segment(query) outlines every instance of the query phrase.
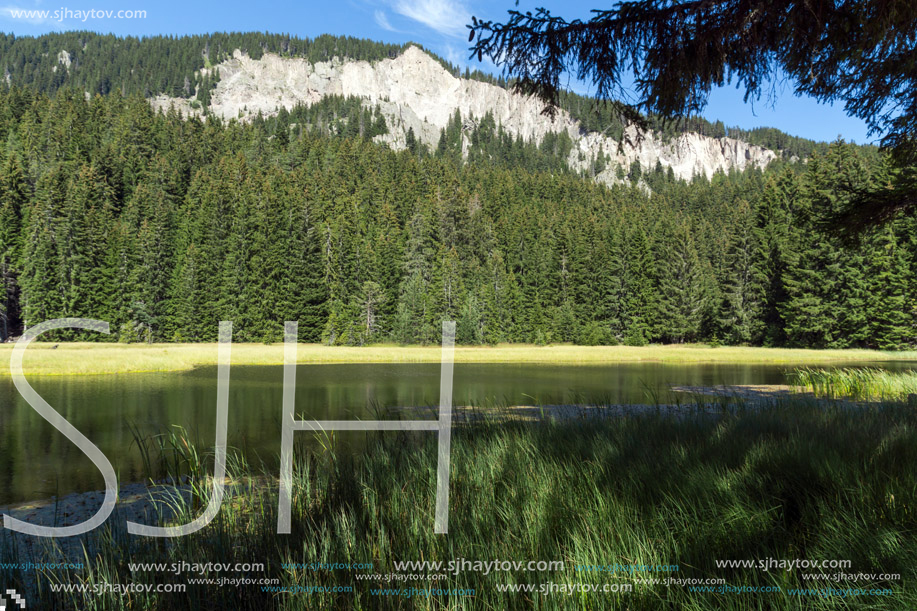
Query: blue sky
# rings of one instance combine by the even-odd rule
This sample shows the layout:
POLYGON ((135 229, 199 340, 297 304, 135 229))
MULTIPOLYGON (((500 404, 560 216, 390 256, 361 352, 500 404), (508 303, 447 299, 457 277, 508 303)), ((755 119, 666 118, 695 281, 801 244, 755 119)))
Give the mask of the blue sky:
MULTIPOLYGON (((311 37, 324 33, 362 37, 390 42, 416 41, 456 64, 493 72, 493 66, 468 60, 466 24, 472 15, 490 20, 503 20, 508 9, 531 10, 543 6, 567 18, 588 18, 590 9, 599 6, 610 6, 611 2, 520 0, 517 8, 512 0, 357 0, 279 2, 178 2, 168 0, 0 0, 0 30, 21 35, 32 35, 68 29, 85 29, 122 35, 189 34, 217 31, 260 31, 283 32, 302 37, 311 37), (52 13, 67 8, 72 16, 77 11, 146 11, 146 18, 140 19, 88 18, 55 18, 52 13), (48 18, 13 18, 10 11, 19 9, 51 11, 48 18)), ((743 102, 743 93, 729 86, 714 92, 704 113, 705 117, 741 127, 774 126, 791 134, 829 142, 840 136, 847 140, 862 143, 870 141, 864 121, 847 117, 841 106, 821 105, 811 99, 793 96, 791 87, 777 85, 775 100, 763 99, 753 104, 743 102)), ((583 84, 571 83, 573 89, 586 94, 589 90, 583 84)))

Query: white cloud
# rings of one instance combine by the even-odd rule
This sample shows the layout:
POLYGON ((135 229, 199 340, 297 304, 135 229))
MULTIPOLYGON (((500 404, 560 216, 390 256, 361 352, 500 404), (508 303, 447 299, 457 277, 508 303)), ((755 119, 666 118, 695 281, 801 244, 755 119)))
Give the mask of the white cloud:
POLYGON ((467 36, 466 24, 470 22, 471 15, 460 0, 396 0, 393 9, 399 14, 419 22, 442 34, 457 37, 467 36))
POLYGON ((376 10, 374 13, 374 17, 377 24, 384 29, 389 31, 396 32, 398 31, 391 25, 384 11, 376 10))

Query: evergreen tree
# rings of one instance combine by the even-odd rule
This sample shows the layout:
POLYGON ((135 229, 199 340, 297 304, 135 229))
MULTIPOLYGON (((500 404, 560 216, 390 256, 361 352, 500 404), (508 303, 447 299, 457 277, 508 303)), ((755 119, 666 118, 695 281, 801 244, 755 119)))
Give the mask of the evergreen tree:
POLYGON ((683 220, 660 244, 660 278, 659 282, 661 331, 664 337, 673 342, 680 343, 697 339, 709 300, 709 280, 708 271, 698 256, 691 229, 683 220))
POLYGON ((911 269, 905 250, 900 243, 891 227, 886 227, 871 241, 867 256, 869 285, 867 303, 868 336, 873 346, 885 350, 894 350, 903 349, 914 344, 917 334, 913 285, 909 285, 908 278, 912 278, 911 269))
POLYGON ((726 262, 727 273, 724 299, 721 305, 719 318, 724 340, 734 344, 744 344, 755 343, 760 340, 763 329, 762 312, 766 278, 762 266, 765 259, 763 251, 758 241, 753 212, 747 202, 741 201, 738 208, 726 262))
POLYGON ((625 249, 625 264, 622 273, 623 282, 622 311, 622 318, 624 322, 624 341, 629 345, 643 345, 657 337, 657 317, 659 298, 655 285, 656 267, 650 245, 642 230, 636 228, 627 237, 627 245, 625 249))
POLYGON ((17 154, 10 154, 3 163, 3 169, 0 173, 0 342, 4 341, 13 334, 20 330, 21 322, 19 308, 19 284, 18 284, 23 213, 28 201, 27 186, 17 154))

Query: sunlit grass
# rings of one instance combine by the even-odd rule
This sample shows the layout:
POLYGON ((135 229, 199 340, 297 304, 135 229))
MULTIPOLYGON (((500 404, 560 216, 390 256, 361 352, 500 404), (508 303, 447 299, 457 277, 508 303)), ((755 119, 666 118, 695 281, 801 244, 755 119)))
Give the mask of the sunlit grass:
MULTIPOLYGON (((540 363, 593 365, 602 363, 652 361, 675 363, 724 362, 790 364, 812 364, 833 362, 917 360, 917 352, 887 352, 863 350, 817 350, 735 347, 711 347, 704 345, 653 345, 642 347, 616 346, 584 346, 562 345, 542 346, 505 344, 496 346, 458 346, 455 353, 456 362, 475 363, 540 363)), ((32 343, 24 358, 24 370, 29 375, 70 375, 188 370, 200 365, 216 365, 217 344, 135 344, 131 345, 108 343, 32 343)), ((442 355, 440 346, 413 346, 379 345, 363 347, 332 347, 314 344, 300 344, 298 350, 299 363, 438 363, 442 355)), ((278 365, 283 363, 283 344, 239 344, 232 346, 232 363, 240 365, 278 365)), ((12 343, 0 346, 0 376, 8 376, 12 343)))
POLYGON ((806 368, 796 369, 791 375, 793 383, 811 392, 819 397, 832 398, 845 398, 868 401, 902 401, 908 399, 908 395, 917 394, 917 371, 892 372, 874 368, 844 368, 825 370, 806 368))

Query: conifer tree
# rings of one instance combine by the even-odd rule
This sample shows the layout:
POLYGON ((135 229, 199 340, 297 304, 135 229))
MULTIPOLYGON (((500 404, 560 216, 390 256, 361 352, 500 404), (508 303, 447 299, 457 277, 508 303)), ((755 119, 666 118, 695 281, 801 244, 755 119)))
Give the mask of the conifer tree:
POLYGON ((905 348, 913 344, 917 338, 917 325, 915 325, 915 305, 913 284, 908 282, 908 278, 913 278, 905 249, 896 237, 892 227, 886 227, 871 241, 868 255, 869 283, 866 306, 867 312, 869 343, 874 347, 885 350, 896 350, 905 348))
POLYGON ((673 342, 680 343, 697 339, 706 310, 709 305, 709 280, 708 271, 698 256, 691 229, 685 221, 681 221, 672 232, 663 233, 664 239, 660 242, 659 283, 661 331, 664 337, 673 342))
POLYGON ((28 202, 27 186, 17 154, 11 154, 4 160, 0 177, 0 343, 19 330, 21 322, 19 308, 19 271, 23 212, 28 202))
POLYGON ((639 228, 631 231, 627 237, 626 256, 626 265, 623 270, 623 300, 624 340, 628 345, 643 345, 661 335, 657 330, 657 318, 659 295, 655 286, 656 266, 650 245, 643 231, 639 228))
POLYGON ((748 202, 740 201, 732 229, 731 242, 727 255, 725 292, 718 319, 723 332, 723 338, 732 344, 748 344, 759 341, 763 328, 762 312, 766 278, 761 266, 764 260, 764 253, 758 241, 754 215, 748 202))

